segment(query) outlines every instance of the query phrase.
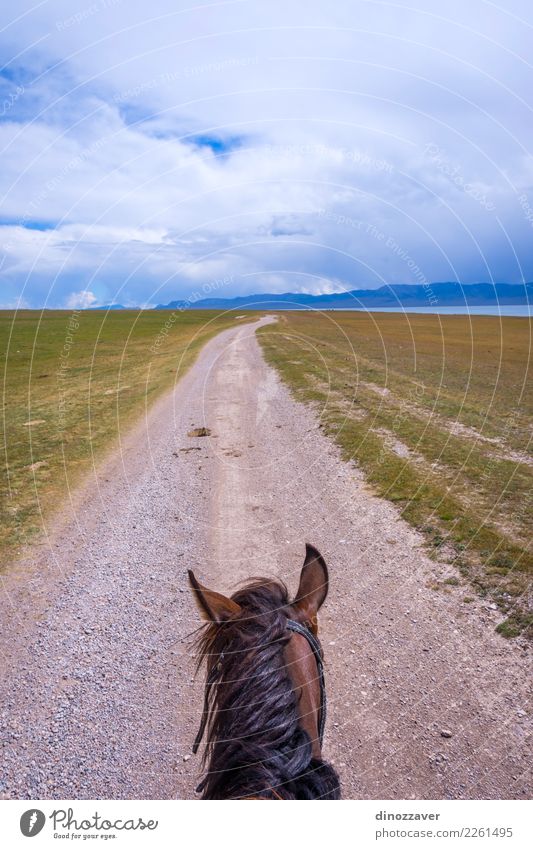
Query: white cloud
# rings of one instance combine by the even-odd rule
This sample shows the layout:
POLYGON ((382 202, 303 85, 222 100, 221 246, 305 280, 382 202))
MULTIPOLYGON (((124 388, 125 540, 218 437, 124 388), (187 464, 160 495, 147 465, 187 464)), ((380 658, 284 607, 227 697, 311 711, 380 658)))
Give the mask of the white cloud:
POLYGON ((85 309, 96 305, 98 300, 94 293, 85 289, 84 291, 74 292, 69 295, 66 300, 65 305, 66 309, 85 309))

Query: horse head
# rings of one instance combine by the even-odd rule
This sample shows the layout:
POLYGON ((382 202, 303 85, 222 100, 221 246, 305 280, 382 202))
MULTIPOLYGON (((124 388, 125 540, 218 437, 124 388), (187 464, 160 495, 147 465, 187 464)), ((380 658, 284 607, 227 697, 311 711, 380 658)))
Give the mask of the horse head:
POLYGON ((205 660, 207 673, 204 708, 201 725, 194 747, 196 751, 207 726, 206 760, 209 769, 200 787, 206 798, 340 798, 338 779, 333 769, 321 759, 326 706, 322 651, 318 638, 318 612, 328 594, 328 571, 323 556, 308 543, 297 592, 291 601, 284 583, 270 578, 253 579, 230 597, 202 585, 189 570, 189 580, 201 615, 209 623, 199 641, 199 667, 205 660))

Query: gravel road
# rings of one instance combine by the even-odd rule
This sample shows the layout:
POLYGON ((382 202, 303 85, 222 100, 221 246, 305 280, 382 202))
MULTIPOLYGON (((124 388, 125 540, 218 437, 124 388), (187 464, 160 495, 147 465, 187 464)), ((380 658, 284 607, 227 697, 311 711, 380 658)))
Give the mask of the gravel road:
POLYGON ((200 580, 222 591, 231 591, 242 578, 265 574, 281 576, 295 590, 306 540, 320 548, 330 567, 330 593, 319 622, 327 663, 328 719, 325 753, 340 772, 345 798, 523 798, 531 795, 528 673, 531 669, 526 648, 494 634, 498 614, 481 599, 465 605, 466 587, 451 587, 447 594, 429 587, 436 575, 452 575, 451 567, 428 559, 416 532, 400 519, 394 506, 373 496, 357 469, 340 461, 338 450, 321 432, 319 414, 296 403, 261 356, 253 325, 239 325, 208 342, 191 370, 124 439, 119 452, 96 468, 84 487, 70 496, 63 514, 43 542, 3 578, 0 645, 3 667, 0 684, 0 798, 193 798, 200 763, 190 752, 201 711, 202 679, 195 680, 189 635, 200 623, 186 583, 186 568, 193 568, 200 580), (209 437, 191 438, 187 432, 203 425, 212 431, 209 437))

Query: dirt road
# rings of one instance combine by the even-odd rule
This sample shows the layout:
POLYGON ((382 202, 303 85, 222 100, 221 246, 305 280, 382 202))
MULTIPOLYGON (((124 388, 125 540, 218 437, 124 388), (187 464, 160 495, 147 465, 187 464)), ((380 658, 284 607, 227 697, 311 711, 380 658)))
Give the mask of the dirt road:
POLYGON ((252 325, 238 325, 207 343, 193 368, 170 394, 161 399, 122 444, 120 453, 99 467, 83 491, 74 496, 60 526, 3 580, 0 644, 4 667, 0 682, 1 798, 193 798, 200 762, 189 752, 201 713, 202 679, 195 681, 188 637, 199 621, 185 581, 187 567, 214 588, 229 592, 244 577, 265 574, 280 575, 295 589, 306 540, 320 548, 330 566, 330 593, 321 617, 321 635, 325 651, 329 713, 325 753, 340 772, 345 798, 523 798, 531 795, 527 681, 530 666, 525 649, 494 634, 495 613, 481 600, 465 605, 463 586, 437 593, 428 586, 435 574, 453 574, 448 566, 427 559, 418 535, 398 517, 396 508, 372 495, 356 469, 340 461, 337 450, 322 434, 317 414, 295 403, 262 358, 252 325), (186 433, 200 425, 211 429, 210 437, 190 438, 186 433))

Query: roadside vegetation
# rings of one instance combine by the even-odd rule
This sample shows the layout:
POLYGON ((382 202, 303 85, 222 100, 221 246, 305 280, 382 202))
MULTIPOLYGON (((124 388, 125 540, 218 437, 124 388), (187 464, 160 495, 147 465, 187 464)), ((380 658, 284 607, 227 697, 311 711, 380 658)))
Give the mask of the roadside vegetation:
POLYGON ((525 318, 374 313, 341 313, 287 312, 280 315, 277 325, 264 327, 258 332, 267 360, 275 367, 298 399, 313 404, 319 412, 324 430, 338 442, 346 459, 356 462, 377 494, 394 502, 407 520, 424 534, 430 551, 456 566, 458 578, 439 581, 434 588, 450 592, 452 585, 461 585, 465 603, 472 600, 471 587, 498 606, 506 616, 497 629, 506 637, 533 633, 533 617, 528 603, 533 567, 531 547, 531 518, 533 514, 533 457, 530 451, 533 420, 533 397, 531 391, 531 322, 525 318))
POLYGON ((20 553, 23 546, 36 538, 42 529, 42 519, 59 508, 81 477, 106 450, 116 445, 129 426, 160 393, 171 386, 189 367, 203 344, 218 331, 235 324, 233 315, 222 316, 210 311, 169 312, 165 311, 18 311, 0 311, 0 335, 3 360, 0 487, 2 499, 0 530, 0 569, 20 553))

